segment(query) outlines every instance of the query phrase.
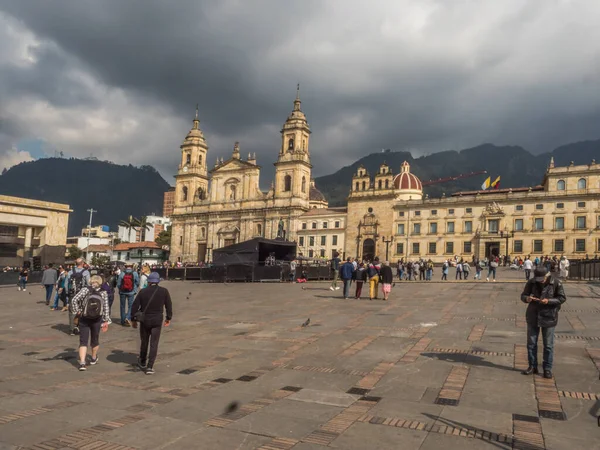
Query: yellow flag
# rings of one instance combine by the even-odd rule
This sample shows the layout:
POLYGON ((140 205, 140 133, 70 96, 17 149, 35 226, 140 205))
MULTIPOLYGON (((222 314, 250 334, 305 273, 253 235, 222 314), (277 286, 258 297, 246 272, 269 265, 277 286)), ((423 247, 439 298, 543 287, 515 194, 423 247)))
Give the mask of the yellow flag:
POLYGON ((488 177, 484 182, 481 187, 482 190, 485 190, 489 188, 490 186, 491 181, 491 177, 488 177))
POLYGON ((499 175, 490 186, 494 189, 497 189, 499 186, 500 181, 501 177, 499 175))

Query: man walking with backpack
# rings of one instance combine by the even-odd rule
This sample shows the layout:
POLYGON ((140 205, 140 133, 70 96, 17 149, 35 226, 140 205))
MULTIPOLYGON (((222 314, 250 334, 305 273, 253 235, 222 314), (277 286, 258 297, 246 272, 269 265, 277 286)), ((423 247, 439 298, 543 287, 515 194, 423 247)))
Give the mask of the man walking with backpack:
POLYGON ((117 283, 117 286, 119 290, 120 298, 120 311, 121 325, 129 327, 131 324, 131 311, 135 296, 138 292, 140 280, 137 272, 134 272, 132 264, 126 264, 125 272, 120 273, 117 283), (127 305, 127 314, 126 311, 126 303, 127 305))
POLYGON ((135 299, 131 309, 132 315, 132 327, 137 328, 139 323, 141 343, 140 353, 138 363, 138 367, 148 375, 154 374, 154 364, 156 359, 163 321, 163 311, 166 311, 166 318, 164 322, 165 327, 169 326, 173 315, 171 298, 168 289, 158 286, 160 279, 159 273, 153 272, 148 275, 149 286, 141 290, 135 299), (148 354, 148 346, 150 346, 150 350, 148 354))
POLYGON ((546 268, 541 265, 534 270, 534 277, 527 282, 521 296, 521 301, 528 304, 526 312, 527 332, 528 368, 521 373, 525 375, 538 374, 538 368, 537 347, 540 330, 543 338, 543 377, 549 379, 553 377, 552 373, 554 342, 554 333, 558 320, 558 314, 562 304, 567 300, 562 283, 548 272, 546 268))
POLYGON ((48 307, 50 302, 52 295, 58 276, 57 271, 53 267, 52 263, 43 271, 41 283, 45 288, 46 300, 46 304, 48 307))
POLYGON ((77 323, 72 307, 72 300, 83 288, 88 286, 90 281, 90 273, 84 266, 84 262, 83 258, 78 258, 76 261, 76 266, 69 272, 66 284, 69 288, 68 290, 69 306, 69 321, 70 335, 72 336, 79 333, 80 330, 77 323))
POLYGON ((79 371, 83 371, 87 370, 87 362, 86 358, 88 342, 90 342, 91 352, 90 366, 98 363, 99 338, 100 330, 107 331, 108 326, 111 322, 109 314, 108 296, 106 292, 101 289, 102 279, 99 275, 93 275, 90 280, 91 286, 85 286, 71 299, 71 305, 74 315, 78 318, 80 331, 79 362, 79 371))

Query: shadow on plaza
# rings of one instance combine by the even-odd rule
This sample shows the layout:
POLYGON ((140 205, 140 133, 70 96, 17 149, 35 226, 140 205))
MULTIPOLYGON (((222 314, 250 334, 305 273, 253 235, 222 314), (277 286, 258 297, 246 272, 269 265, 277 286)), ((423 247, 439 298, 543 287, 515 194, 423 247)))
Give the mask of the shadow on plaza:
POLYGON ((136 354, 129 352, 125 352, 121 350, 112 350, 110 354, 106 358, 109 362, 116 363, 125 364, 133 366, 137 364, 138 359, 136 354))
POLYGON ((45 358, 41 358, 41 361, 47 361, 62 360, 70 364, 75 367, 78 367, 78 349, 74 348, 65 348, 62 352, 52 357, 45 358))
MULTIPOLYGON (((456 421, 444 418, 440 416, 433 415, 428 413, 423 413, 423 415, 435 421, 436 421, 436 425, 443 425, 451 427, 465 429, 477 433, 478 431, 483 432, 493 433, 491 431, 479 428, 456 421)), ((493 446, 502 449, 508 449, 512 448, 512 445, 507 443, 505 444, 490 440, 483 441, 493 446)), ((529 450, 543 450, 543 448, 538 446, 530 445, 526 447, 529 450)))
POLYGON ((70 328, 68 324, 59 323, 51 326, 52 329, 62 332, 68 335, 70 335, 70 328))
POLYGON ((447 353, 425 352, 419 355, 430 358, 454 363, 463 363, 474 366, 485 367, 510 371, 517 371, 511 366, 505 366, 493 363, 486 360, 482 357, 465 353, 447 353))

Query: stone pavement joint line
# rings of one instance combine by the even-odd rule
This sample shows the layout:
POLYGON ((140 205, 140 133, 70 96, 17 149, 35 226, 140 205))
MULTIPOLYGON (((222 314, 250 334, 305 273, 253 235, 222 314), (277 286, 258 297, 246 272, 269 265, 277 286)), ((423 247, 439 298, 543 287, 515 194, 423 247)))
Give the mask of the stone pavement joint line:
POLYGON ((588 393, 580 392, 564 391, 560 390, 562 391, 558 391, 559 397, 572 398, 586 400, 600 400, 600 394, 588 393))
POLYGON ((593 348, 587 347, 586 350, 590 358, 596 367, 599 372, 600 372, 600 348, 593 348))
POLYGON ((128 415, 117 420, 107 421, 99 425, 78 430, 51 440, 45 441, 22 450, 50 450, 68 448, 84 450, 92 449, 113 450, 135 450, 134 448, 104 441, 97 439, 103 433, 128 425, 139 422, 146 417, 143 415, 128 415))
POLYGON ((384 362, 386 361, 380 363, 367 375, 361 379, 358 383, 358 387, 361 388, 372 389, 381 379, 384 376, 395 366, 394 362, 384 362))
POLYGON ((540 421, 538 417, 513 414, 513 449, 520 450, 542 450, 546 449, 540 421))
MULTIPOLYGON (((432 340, 428 338, 422 337, 398 362, 415 362, 420 355, 428 346, 432 341, 432 340)), ((429 328, 425 329, 429 331, 429 328)))
MULTIPOLYGON (((211 359, 201 364, 185 369, 185 371, 189 371, 191 373, 196 372, 203 369, 213 367, 216 365, 235 357, 242 353, 239 351, 232 351, 222 356, 218 356, 211 359)), ((186 373, 183 371, 178 373, 186 373)))
POLYGON ((460 354, 466 354, 480 356, 504 356, 513 357, 514 355, 513 353, 503 352, 492 352, 480 350, 468 350, 448 348, 434 348, 429 350, 433 353, 437 353, 460 354))
POLYGON ((322 373, 337 374, 352 375, 361 376, 365 376, 369 373, 367 372, 349 369, 342 369, 322 367, 308 366, 285 366, 284 368, 292 370, 301 371, 317 372, 322 373))
MULTIPOLYGON (((505 434, 493 433, 486 430, 480 429, 473 427, 456 427, 449 425, 438 425, 435 423, 428 423, 412 420, 407 420, 396 417, 383 417, 366 414, 358 418, 357 422, 395 427, 409 429, 417 431, 429 432, 467 438, 510 444, 512 443, 512 437, 505 434)), ((438 420, 444 420, 442 417, 438 420)))
POLYGON ((486 329, 486 326, 482 324, 478 324, 474 325, 468 337, 468 341, 480 341, 486 329))
POLYGON ((300 442, 300 441, 292 439, 286 438, 274 438, 273 440, 261 446, 256 450, 286 450, 290 449, 300 442))
POLYGON ((582 331, 586 329, 585 325, 583 324, 579 318, 575 316, 573 317, 568 317, 567 315, 567 320, 575 331, 582 331))
POLYGON ((438 395, 435 401, 436 404, 451 406, 458 406, 470 369, 467 367, 453 366, 438 395))
POLYGON ((79 402, 64 401, 66 402, 57 403, 52 405, 23 411, 5 415, 0 417, 0 425, 13 422, 27 417, 35 416, 46 413, 62 409, 64 409, 80 404, 79 402))
POLYGON ((534 376, 535 393, 538 404, 538 410, 539 416, 544 418, 564 421, 566 419, 566 415, 563 410, 557 389, 554 379, 547 379, 540 376, 534 376))
POLYGON ((524 370, 528 368, 528 362, 527 349, 526 345, 515 344, 514 349, 514 368, 518 370, 524 370))
POLYGON ((327 446, 335 439, 344 432, 360 418, 369 412, 377 403, 377 401, 359 399, 323 425, 319 429, 314 431, 301 441, 305 443, 327 446))
POLYGON ((289 396, 301 389, 302 388, 295 388, 294 390, 286 389, 279 389, 273 392, 266 397, 257 399, 247 404, 242 405, 235 411, 228 414, 225 413, 210 419, 204 422, 205 425, 215 427, 223 428, 233 422, 243 418, 263 408, 289 396))
POLYGON ((500 318, 481 316, 454 316, 454 319, 459 320, 476 320, 497 321, 510 322, 515 321, 515 318, 500 318))
POLYGON ((600 336, 587 336, 573 335, 555 334, 555 339, 580 340, 585 340, 598 341, 600 340, 600 336))
POLYGON ((340 353, 340 356, 350 356, 354 355, 365 348, 375 340, 376 340, 378 336, 368 336, 353 344, 346 349, 340 353))

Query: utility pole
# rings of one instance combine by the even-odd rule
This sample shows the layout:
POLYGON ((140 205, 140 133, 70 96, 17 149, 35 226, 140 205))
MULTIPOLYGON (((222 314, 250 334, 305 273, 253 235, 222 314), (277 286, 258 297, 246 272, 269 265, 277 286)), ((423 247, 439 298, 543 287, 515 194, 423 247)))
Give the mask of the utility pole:
POLYGON ((87 210, 90 214, 90 218, 88 228, 88 232, 87 245, 85 259, 87 263, 88 261, 89 249, 90 241, 91 229, 92 223, 93 213, 98 212, 98 211, 92 208, 87 210))

